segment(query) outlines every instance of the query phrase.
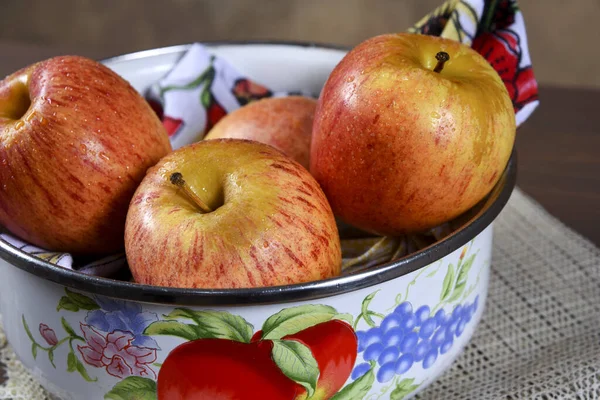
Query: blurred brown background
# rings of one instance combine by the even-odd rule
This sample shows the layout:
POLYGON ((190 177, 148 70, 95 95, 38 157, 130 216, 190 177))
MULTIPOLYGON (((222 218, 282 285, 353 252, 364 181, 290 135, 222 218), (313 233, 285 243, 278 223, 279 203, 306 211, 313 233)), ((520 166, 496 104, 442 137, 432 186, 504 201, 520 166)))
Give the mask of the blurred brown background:
MULTIPOLYGON (((156 47, 207 40, 275 39, 326 42, 344 45, 354 45, 367 38, 377 34, 404 30, 440 4, 442 0, 164 0, 0 0, 0 42, 26 43, 44 48, 50 46, 99 58, 156 47)), ((520 0, 520 5, 526 20, 533 63, 538 80, 543 84, 590 86, 600 87, 600 52, 596 41, 600 11, 600 0, 520 0)))

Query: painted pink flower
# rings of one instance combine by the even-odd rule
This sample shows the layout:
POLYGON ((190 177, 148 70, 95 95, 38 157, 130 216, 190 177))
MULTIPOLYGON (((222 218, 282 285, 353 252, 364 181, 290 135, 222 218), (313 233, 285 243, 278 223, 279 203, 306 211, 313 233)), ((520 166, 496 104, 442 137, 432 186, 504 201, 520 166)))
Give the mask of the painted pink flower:
POLYGON ((48 325, 41 323, 40 322, 39 329, 41 335, 47 343, 51 346, 55 346, 58 342, 58 340, 55 333, 53 329, 51 329, 48 325))
POLYGON ((105 336, 89 325, 81 324, 81 329, 87 344, 86 346, 77 346, 85 362, 90 365, 101 368, 105 368, 109 374, 119 378, 125 378, 129 376, 134 376, 147 377, 155 379, 156 375, 149 364, 155 361, 157 356, 156 349, 154 349, 132 345, 134 338, 133 334, 129 332, 115 330, 105 336))

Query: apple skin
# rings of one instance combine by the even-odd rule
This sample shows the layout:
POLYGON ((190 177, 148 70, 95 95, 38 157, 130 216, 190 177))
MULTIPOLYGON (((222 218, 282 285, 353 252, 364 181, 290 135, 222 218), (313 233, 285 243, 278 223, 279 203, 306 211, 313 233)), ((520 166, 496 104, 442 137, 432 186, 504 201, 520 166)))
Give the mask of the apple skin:
POLYGON ((232 112, 219 121, 208 133, 205 139, 232 138, 253 140, 273 146, 308 169, 313 121, 317 100, 301 96, 287 96, 283 97, 268 98, 255 101, 232 112))
MULTIPOLYGON (((258 393, 265 399, 287 399, 306 400, 306 389, 285 376, 272 359, 271 354, 274 343, 270 340, 261 340, 262 331, 257 331, 249 344, 225 339, 200 339, 184 343, 170 352, 160 369, 157 382, 158 400, 201 399, 227 400, 232 399, 255 399, 258 393)), ((355 333, 350 325, 341 320, 330 320, 305 329, 281 339, 299 341, 310 349, 318 364, 320 373, 315 392, 310 400, 327 400, 340 390, 350 375, 357 356, 357 341, 355 333)))
POLYGON ((334 217, 326 198, 317 183, 307 170, 275 148, 255 141, 236 139, 214 139, 185 146, 169 154, 150 170, 138 188, 130 205, 126 223, 125 240, 127 259, 135 282, 161 286, 201 288, 228 288, 257 287, 292 284, 334 277, 341 272, 341 254, 340 241, 334 217), (180 189, 168 181, 173 172, 179 172, 192 190, 214 211, 203 214, 193 201, 180 189))
POLYGON ((172 149, 162 124, 145 100, 122 78, 106 67, 92 60, 75 56, 62 56, 40 62, 16 72, 0 82, 0 207, 0 223, 12 233, 33 244, 48 250, 94 254, 120 252, 124 246, 124 224, 129 203, 137 186, 148 169, 172 149))
POLYGON ((347 223, 376 234, 392 236, 423 231, 450 220, 465 212, 486 196, 500 178, 512 151, 516 131, 514 111, 506 88, 496 72, 481 55, 469 47, 448 39, 407 33, 382 35, 369 39, 352 49, 335 68, 327 80, 317 104, 313 129, 310 170, 325 192, 335 214, 347 223), (446 51, 451 56, 440 73, 435 72, 436 53, 446 51))

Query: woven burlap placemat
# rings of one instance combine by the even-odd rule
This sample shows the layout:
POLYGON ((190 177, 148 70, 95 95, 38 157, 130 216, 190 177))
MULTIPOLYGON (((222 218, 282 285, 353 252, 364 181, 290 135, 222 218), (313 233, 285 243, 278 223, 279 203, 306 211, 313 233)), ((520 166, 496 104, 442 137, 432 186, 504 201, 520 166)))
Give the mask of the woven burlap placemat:
MULTIPOLYGON (((494 243, 490 289, 484 316, 472 339, 461 356, 445 374, 420 395, 419 399, 600 399, 600 249, 565 226, 546 212, 536 203, 517 189, 495 224, 494 243)), ((0 362, 6 366, 7 380, 0 388, 0 399, 48 399, 47 395, 16 359, 3 333, 0 319, 0 362)))

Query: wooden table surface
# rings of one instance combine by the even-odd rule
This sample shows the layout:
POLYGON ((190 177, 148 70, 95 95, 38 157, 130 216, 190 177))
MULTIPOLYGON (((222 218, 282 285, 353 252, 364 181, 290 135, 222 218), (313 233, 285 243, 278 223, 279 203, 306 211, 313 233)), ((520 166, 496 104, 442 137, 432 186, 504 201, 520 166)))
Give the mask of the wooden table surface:
MULTIPOLYGON (((518 155, 518 186, 564 223, 600 247, 600 114, 598 110, 600 102, 600 90, 581 88, 562 88, 543 85, 540 89, 541 105, 518 131, 516 144, 518 155)), ((99 59, 112 56, 115 54, 95 54, 93 50, 78 51, 73 49, 65 49, 0 42, 0 76, 2 77, 30 63, 59 54, 77 54, 99 59)), ((4 380, 2 371, 0 367, 0 384, 4 380)))

